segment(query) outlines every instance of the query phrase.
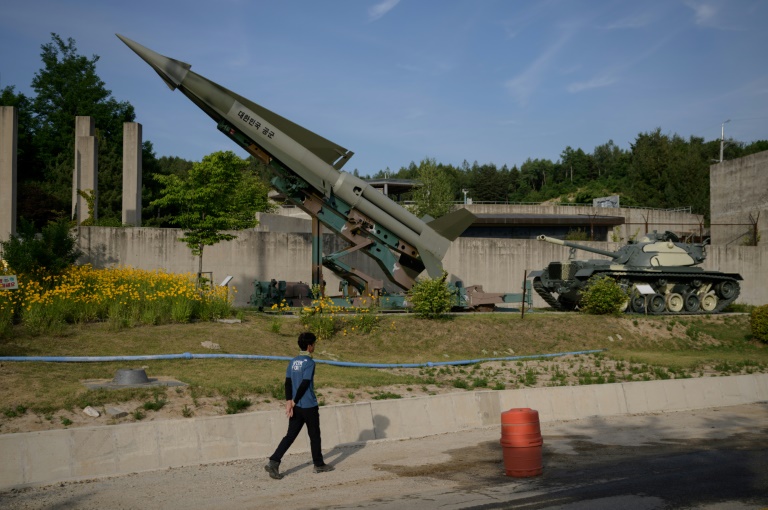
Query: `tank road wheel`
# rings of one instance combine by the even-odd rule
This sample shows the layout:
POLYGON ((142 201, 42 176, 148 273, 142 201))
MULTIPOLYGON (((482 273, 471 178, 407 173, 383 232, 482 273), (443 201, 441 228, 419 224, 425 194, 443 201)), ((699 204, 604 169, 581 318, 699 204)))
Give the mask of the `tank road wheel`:
POLYGON ((716 288, 718 295, 723 299, 730 299, 736 294, 737 290, 737 285, 734 281, 727 280, 717 284, 716 288))
POLYGON ((700 300, 698 295, 691 293, 686 296, 684 301, 684 305, 685 311, 690 313, 697 312, 700 307, 700 300))
POLYGON ((648 298, 648 309, 649 313, 654 314, 659 314, 665 311, 666 305, 664 297, 661 294, 657 293, 652 295, 648 298))
POLYGON ((701 300, 701 309, 706 312, 710 312, 712 311, 717 307, 718 299, 714 293, 707 293, 701 300))
POLYGON ((683 310, 684 306, 684 300, 681 294, 677 293, 672 293, 666 296, 666 309, 671 312, 677 313, 683 310))
POLYGON ((641 313, 639 314, 645 313, 645 297, 641 294, 633 294, 631 301, 631 309, 636 313, 641 313))
POLYGON ((620 312, 623 313, 630 312, 631 310, 631 304, 632 300, 628 295, 626 298, 620 306, 620 312))

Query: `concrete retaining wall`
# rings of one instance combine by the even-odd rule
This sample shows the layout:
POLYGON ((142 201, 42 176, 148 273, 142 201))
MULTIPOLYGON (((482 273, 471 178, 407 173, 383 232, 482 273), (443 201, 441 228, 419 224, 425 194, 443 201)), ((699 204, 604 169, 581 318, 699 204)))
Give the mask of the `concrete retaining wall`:
MULTIPOLYGON (((513 408, 528 407, 538 410, 542 422, 601 416, 674 411, 744 404, 768 400, 768 373, 738 376, 498 391, 480 391, 323 407, 321 413, 324 450, 340 445, 380 439, 404 439, 499 425, 501 412, 513 408)), ((283 411, 263 411, 228 416, 136 423, 99 427, 0 435, 0 490, 79 479, 120 475, 136 472, 249 458, 268 458, 285 433, 287 424, 283 411)), ((310 451, 306 434, 301 434, 291 449, 292 453, 310 451)))
MULTIPOLYGON (((237 306, 245 306, 253 290, 252 281, 259 280, 311 281, 311 233, 290 233, 278 230, 285 228, 294 228, 296 219, 278 217, 276 222, 264 222, 269 231, 245 231, 237 233, 238 239, 205 248, 204 271, 212 271, 214 282, 221 282, 227 274, 233 276, 232 286, 239 290, 234 299, 237 306)), ((443 260, 445 269, 462 280, 465 285, 482 285, 486 292, 521 292, 525 272, 545 268, 550 262, 568 259, 568 249, 561 246, 526 239, 458 238, 450 247, 443 260)), ((91 262, 96 268, 120 265, 150 270, 160 269, 177 273, 196 273, 198 264, 185 244, 177 240, 183 235, 179 229, 135 228, 79 227, 79 247, 86 254, 80 262, 91 262)), ((768 304, 768 286, 761 284, 768 269, 768 243, 758 247, 738 246, 707 246, 708 256, 702 268, 741 274, 744 278, 738 302, 757 305, 768 304)), ((353 253, 345 259, 354 267, 386 282, 386 277, 372 259, 359 253, 353 253)), ((323 236, 323 253, 339 252, 347 246, 345 242, 331 233, 323 236)), ((327 269, 324 273, 331 296, 337 292, 339 280, 327 269)), ((584 244, 613 251, 621 247, 620 243, 594 242, 584 244)), ((546 307, 544 301, 534 294, 534 307, 546 307)), ((603 258, 597 254, 579 253, 578 258, 603 258)), ((390 283, 387 287, 391 292, 399 290, 390 283)))

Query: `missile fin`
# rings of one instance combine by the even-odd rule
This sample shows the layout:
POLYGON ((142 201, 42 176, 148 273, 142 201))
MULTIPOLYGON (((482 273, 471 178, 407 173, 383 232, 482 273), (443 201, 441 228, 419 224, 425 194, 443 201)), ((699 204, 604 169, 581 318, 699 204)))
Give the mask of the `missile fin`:
POLYGON ((442 236, 451 241, 455 240, 462 233, 477 219, 471 212, 466 209, 462 208, 432 221, 427 224, 434 230, 442 236))
POLYGON ((443 269, 441 261, 431 253, 426 250, 419 250, 419 254, 422 261, 423 262, 429 276, 431 278, 435 279, 441 277, 443 273, 443 269))

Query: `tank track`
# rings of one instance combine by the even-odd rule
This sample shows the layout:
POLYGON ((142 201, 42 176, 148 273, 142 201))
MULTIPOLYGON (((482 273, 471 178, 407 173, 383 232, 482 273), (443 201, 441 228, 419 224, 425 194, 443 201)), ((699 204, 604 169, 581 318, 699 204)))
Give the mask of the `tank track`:
POLYGON ((539 277, 535 277, 532 284, 534 290, 538 293, 541 298, 554 309, 559 311, 563 311, 564 309, 560 304, 553 294, 546 290, 539 277))
POLYGON ((732 281, 735 285, 735 291, 732 297, 726 299, 718 296, 718 302, 715 308, 711 311, 707 311, 700 309, 695 312, 682 311, 678 312, 673 312, 666 310, 652 315, 686 315, 719 313, 736 300, 740 294, 740 286, 737 280, 730 276, 719 274, 703 273, 699 274, 667 272, 667 273, 651 275, 643 272, 621 272, 620 274, 606 273, 612 276, 619 276, 627 278, 633 282, 637 282, 650 283, 661 278, 682 283, 686 281, 691 282, 696 279, 711 282, 712 288, 719 283, 726 281, 732 281))
MULTIPOLYGON (((713 287, 719 283, 729 280, 735 284, 735 291, 732 297, 726 299, 718 297, 717 305, 713 310, 707 311, 700 309, 694 312, 685 311, 675 312, 665 310, 651 315, 687 315, 719 313, 736 300, 740 294, 740 286, 735 278, 725 275, 701 273, 675 273, 671 272, 650 274, 646 272, 608 272, 602 273, 618 279, 626 279, 634 283, 652 283, 662 278, 676 283, 683 284, 697 279, 706 281, 713 287)), ((546 303, 555 310, 562 311, 568 311, 568 309, 562 306, 554 294, 548 291, 542 283, 540 277, 535 277, 532 284, 533 288, 546 303)), ((631 305, 626 312, 631 313, 631 305)))

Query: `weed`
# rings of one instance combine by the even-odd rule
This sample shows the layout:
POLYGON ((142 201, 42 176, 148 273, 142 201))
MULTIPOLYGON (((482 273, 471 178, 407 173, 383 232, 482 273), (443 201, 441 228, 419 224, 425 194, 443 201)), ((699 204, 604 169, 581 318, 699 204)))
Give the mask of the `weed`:
POLYGON ((137 408, 132 414, 132 416, 134 420, 139 421, 143 420, 146 416, 146 415, 142 410, 141 408, 137 408))
POLYGON ((190 408, 185 404, 182 410, 182 416, 186 418, 192 417, 194 414, 193 410, 190 408))
POLYGON ((530 368, 526 370, 524 377, 520 381, 527 386, 535 386, 538 379, 538 375, 536 370, 530 368))
POLYGON ((476 388, 483 388, 488 387, 488 380, 485 378, 478 377, 473 379, 473 387, 476 388))
POLYGON ((281 400, 285 398, 285 383, 281 383, 276 381, 267 388, 268 393, 276 400, 281 400))
POLYGON ((60 419, 61 423, 66 427, 67 426, 72 425, 73 421, 68 418, 62 416, 60 419))
POLYGON ((246 409, 252 405, 251 399, 234 397, 227 399, 226 403, 227 405, 226 410, 226 414, 236 414, 241 411, 246 409))
POLYGON ((22 415, 26 413, 27 409, 24 405, 18 405, 13 408, 7 408, 2 411, 4 415, 9 418, 14 418, 22 415))
POLYGON ((375 400, 396 399, 402 398, 401 396, 395 393, 389 392, 378 392, 371 396, 375 400))
POLYGON ((452 385, 453 387, 463 389, 469 389, 469 385, 467 381, 461 378, 453 380, 452 385))
POLYGON ((156 394, 153 401, 148 401, 143 403, 143 409, 149 411, 149 410, 154 411, 158 411, 164 407, 167 402, 165 399, 162 399, 156 394))

